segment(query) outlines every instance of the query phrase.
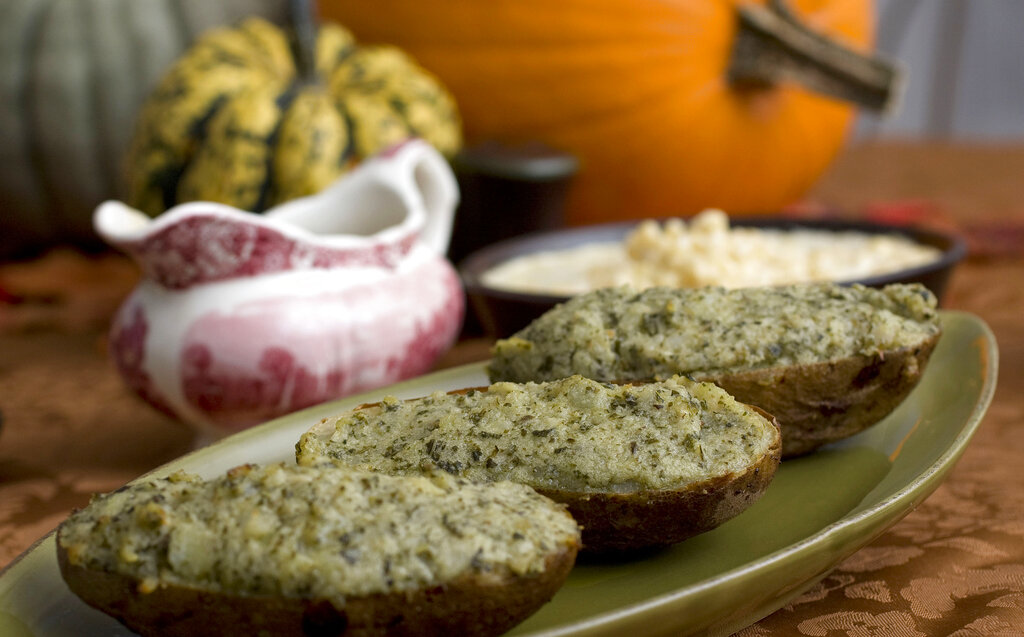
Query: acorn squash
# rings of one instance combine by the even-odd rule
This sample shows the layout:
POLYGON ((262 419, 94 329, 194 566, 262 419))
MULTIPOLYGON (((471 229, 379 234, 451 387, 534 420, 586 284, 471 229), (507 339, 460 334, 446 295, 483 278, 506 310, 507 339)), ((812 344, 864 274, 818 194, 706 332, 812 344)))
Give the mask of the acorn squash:
POLYGON ((292 198, 315 193, 366 157, 413 136, 423 138, 445 154, 452 154, 461 146, 461 128, 455 101, 441 84, 398 48, 387 46, 358 46, 350 33, 338 24, 323 23, 303 54, 300 38, 260 18, 251 18, 232 28, 217 29, 205 34, 167 72, 143 105, 127 158, 127 189, 129 203, 153 216, 181 202, 196 200, 218 201, 257 213, 292 198))

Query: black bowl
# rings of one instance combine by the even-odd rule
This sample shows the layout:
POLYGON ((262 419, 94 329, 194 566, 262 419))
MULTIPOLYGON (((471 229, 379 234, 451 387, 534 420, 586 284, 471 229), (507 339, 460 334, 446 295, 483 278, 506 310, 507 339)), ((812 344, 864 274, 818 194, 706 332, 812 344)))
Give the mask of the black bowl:
MULTIPOLYGON (((487 286, 481 280, 481 274, 508 260, 536 252, 568 249, 591 243, 621 241, 639 222, 620 222, 529 234, 499 242, 473 252, 460 263, 459 270, 470 302, 485 331, 492 337, 503 338, 511 335, 555 305, 566 300, 568 296, 511 291, 487 286)), ((871 234, 901 234, 918 243, 935 247, 942 251, 940 258, 925 265, 871 277, 839 282, 845 284, 858 283, 874 287, 895 283, 919 282, 929 288, 942 303, 949 279, 955 266, 966 254, 966 242, 959 236, 925 228, 891 226, 867 222, 832 220, 807 220, 772 217, 730 218, 730 225, 736 227, 751 227, 784 230, 803 229, 834 231, 855 231, 871 234)))

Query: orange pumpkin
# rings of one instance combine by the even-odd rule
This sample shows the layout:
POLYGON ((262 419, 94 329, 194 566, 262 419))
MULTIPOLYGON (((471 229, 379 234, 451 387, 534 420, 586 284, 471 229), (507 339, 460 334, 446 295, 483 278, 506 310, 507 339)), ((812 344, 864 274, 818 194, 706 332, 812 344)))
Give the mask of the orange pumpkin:
MULTIPOLYGON (((842 146, 854 107, 785 82, 737 85, 726 77, 738 28, 736 1, 726 0, 433 0, 320 0, 321 15, 347 24, 361 40, 390 42, 406 49, 446 84, 460 106, 468 143, 495 140, 512 144, 536 139, 577 155, 582 166, 568 198, 568 222, 577 223, 694 213, 709 206, 733 212, 768 212, 792 203, 813 184, 842 146)), ((873 33, 871 0, 794 0, 793 10, 808 27, 858 48, 867 47, 873 33)))

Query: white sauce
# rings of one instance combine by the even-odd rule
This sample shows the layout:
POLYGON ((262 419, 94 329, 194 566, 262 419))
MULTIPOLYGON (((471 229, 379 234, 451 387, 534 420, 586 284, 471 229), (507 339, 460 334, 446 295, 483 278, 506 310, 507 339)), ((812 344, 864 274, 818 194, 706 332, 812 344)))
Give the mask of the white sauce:
POLYGON ((627 284, 639 290, 653 286, 694 287, 717 285, 731 288, 822 281, 844 281, 863 278, 923 265, 938 259, 942 252, 897 234, 885 235, 805 229, 789 231, 730 227, 728 217, 719 210, 706 210, 688 222, 673 218, 662 226, 653 221, 643 221, 622 242, 596 243, 565 250, 540 252, 512 259, 485 272, 481 278, 485 284, 499 289, 559 295, 574 295, 600 288, 627 284))

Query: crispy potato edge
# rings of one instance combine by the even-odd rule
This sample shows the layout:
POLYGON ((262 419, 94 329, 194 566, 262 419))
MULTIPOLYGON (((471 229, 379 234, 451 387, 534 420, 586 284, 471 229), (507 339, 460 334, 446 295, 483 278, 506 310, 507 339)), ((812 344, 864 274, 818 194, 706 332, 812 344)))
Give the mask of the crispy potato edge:
POLYGON ((710 380, 724 389, 739 401, 760 407, 775 416, 782 429, 782 458, 786 459, 809 453, 823 445, 850 437, 879 422, 901 404, 918 383, 941 336, 941 331, 915 346, 878 353, 872 356, 863 355, 813 364, 754 370, 734 374, 701 376, 701 380, 710 380))
POLYGON ((57 549, 60 573, 71 590, 87 604, 108 614, 142 636, 250 635, 265 634, 308 636, 400 636, 500 635, 527 618, 553 597, 575 565, 579 544, 566 545, 549 555, 543 573, 530 577, 494 572, 465 575, 446 584, 424 589, 335 600, 236 595, 177 586, 157 586, 152 592, 140 593, 140 582, 135 578, 73 564, 61 543, 58 530, 57 549))

